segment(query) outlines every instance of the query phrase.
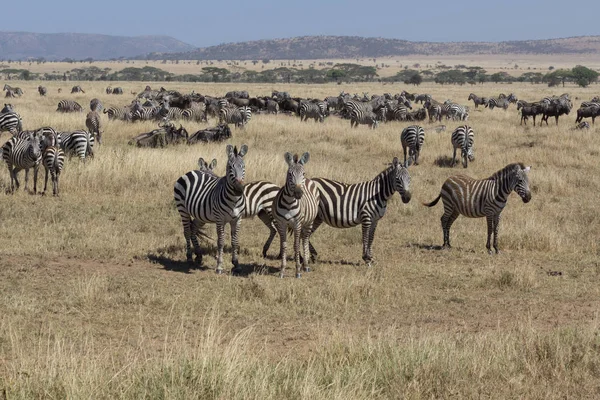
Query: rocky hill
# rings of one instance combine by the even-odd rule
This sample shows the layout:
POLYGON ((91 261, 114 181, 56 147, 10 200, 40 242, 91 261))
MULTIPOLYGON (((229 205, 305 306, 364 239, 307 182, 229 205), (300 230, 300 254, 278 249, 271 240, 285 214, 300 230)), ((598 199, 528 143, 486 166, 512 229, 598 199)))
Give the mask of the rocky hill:
POLYGON ((195 47, 168 36, 147 36, 129 37, 94 34, 64 33, 49 34, 21 32, 0 32, 0 58, 6 60, 20 60, 30 58, 44 58, 48 60, 61 60, 67 58, 78 60, 90 58, 97 60, 104 60, 124 57, 129 58, 141 54, 156 52, 185 52, 195 49, 195 47))
POLYGON ((370 38, 351 36, 305 36, 296 38, 264 40, 223 44, 184 52, 158 53, 147 54, 146 58, 153 59, 220 60, 218 59, 237 60, 285 59, 344 59, 412 55, 449 55, 472 54, 563 54, 600 53, 600 36, 575 37, 560 39, 514 41, 498 42, 414 42, 398 39, 370 38))

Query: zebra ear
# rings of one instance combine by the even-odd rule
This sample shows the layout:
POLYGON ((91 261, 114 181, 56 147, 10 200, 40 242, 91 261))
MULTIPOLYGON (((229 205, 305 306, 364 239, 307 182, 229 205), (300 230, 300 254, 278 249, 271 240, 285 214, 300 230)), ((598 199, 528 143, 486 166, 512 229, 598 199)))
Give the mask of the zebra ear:
POLYGON ((215 159, 214 158, 209 166, 210 171, 211 170, 214 170, 216 168, 217 164, 217 160, 215 159))
POLYGON ((523 171, 527 173, 530 171, 531 167, 532 166, 528 166, 524 168, 523 171))
POLYGON ((401 163, 399 163, 399 159, 396 157, 395 156, 392 162, 392 164, 395 168, 396 167, 401 163))
POLYGON ((291 166, 294 164, 293 157, 293 156, 290 152, 286 152, 284 155, 285 160, 288 165, 291 166))
POLYGON ((309 152, 305 152, 302 156, 299 161, 299 163, 303 165, 307 163, 309 161, 310 157, 310 156, 309 152))
POLYGON ((226 153, 229 159, 234 157, 234 147, 231 145, 227 145, 226 148, 226 153))
POLYGON ((200 170, 203 170, 206 166, 207 164, 205 160, 201 157, 198 160, 198 166, 200 170))
POLYGON ((240 149, 238 153, 238 154, 240 157, 244 157, 248 150, 248 146, 245 144, 243 144, 240 149))

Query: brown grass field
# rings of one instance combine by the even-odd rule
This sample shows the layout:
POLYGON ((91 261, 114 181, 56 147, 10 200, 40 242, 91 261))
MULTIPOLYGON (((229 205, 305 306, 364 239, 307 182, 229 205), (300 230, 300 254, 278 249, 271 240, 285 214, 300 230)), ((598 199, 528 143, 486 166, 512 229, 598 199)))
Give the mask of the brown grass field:
MULTIPOLYGON (((449 98, 466 105, 469 92, 485 95, 512 92, 529 102, 547 95, 569 92, 575 101, 572 113, 547 127, 520 126, 516 109, 472 111, 468 122, 475 131, 476 160, 467 169, 438 166, 451 155, 450 132, 460 123, 448 121, 446 133, 427 130, 420 166, 410 166, 412 201, 406 205, 395 195, 377 229, 374 245, 375 265, 369 270, 361 260, 361 228, 338 230, 323 226, 312 236, 320 258, 302 279, 278 278, 279 260, 260 256, 268 231, 258 219, 242 221, 240 260, 244 276, 216 276, 214 257, 205 257, 206 270, 187 265, 181 223, 173 201, 174 180, 195 167, 199 157, 218 160, 218 174, 225 173, 225 143, 140 150, 126 144, 131 137, 154 128, 152 123, 128 124, 104 120, 104 142, 91 162, 67 161, 61 180, 61 197, 3 193, 11 181, 4 165, 0 169, 0 399, 52 398, 135 399, 182 398, 215 399, 560 398, 598 398, 600 394, 600 305, 599 128, 573 131, 576 107, 598 94, 597 85, 590 88, 484 84, 473 88, 423 85, 417 89, 441 100, 449 98), (526 205, 513 193, 500 222, 500 256, 486 254, 486 220, 460 217, 451 230, 453 250, 440 250, 442 205, 429 209, 420 203, 435 199, 445 178, 462 172, 481 179, 517 160, 533 166, 530 177, 533 200, 526 205)), ((396 156, 403 157, 399 134, 408 123, 391 122, 372 132, 365 125, 351 131, 349 121, 330 116, 322 125, 287 116, 255 115, 245 130, 234 130, 232 144, 247 144, 246 181, 266 179, 282 185, 286 170, 283 153, 311 151, 307 176, 335 178, 349 183, 372 179, 396 156)), ((10 100, 21 115, 26 129, 49 125, 61 130, 85 128, 85 113, 65 115, 54 112, 60 98, 77 99, 86 109, 92 96, 100 98, 106 106, 130 103, 131 96, 105 95, 105 83, 80 82, 87 94, 68 94, 75 82, 48 83, 49 97, 41 99, 35 90, 39 82, 10 82, 25 89, 24 97, 10 100)), ((295 96, 323 97, 345 92, 400 93, 402 85, 211 85, 162 83, 167 88, 220 96, 232 89, 247 89, 251 95, 267 95, 274 89, 288 91, 295 96)), ((140 91, 146 83, 119 82, 125 92, 140 91)), ((190 133, 207 125, 184 123, 190 133)), ((214 256, 216 243, 202 242, 214 256)), ((275 256, 280 242, 276 239, 269 253, 275 256)), ((225 268, 230 266, 230 254, 225 254, 225 268)))

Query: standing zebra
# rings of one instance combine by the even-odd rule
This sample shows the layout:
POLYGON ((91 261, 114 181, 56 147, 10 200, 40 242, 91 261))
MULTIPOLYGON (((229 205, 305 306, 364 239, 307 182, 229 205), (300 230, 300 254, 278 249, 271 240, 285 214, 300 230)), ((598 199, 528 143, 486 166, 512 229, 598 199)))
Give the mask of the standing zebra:
POLYGON ((108 109, 104 109, 102 113, 108 114, 109 120, 115 120, 132 121, 132 113, 130 107, 124 106, 126 107, 109 107, 108 109))
POLYGON ((56 112, 79 112, 83 111, 83 109, 81 105, 75 101, 71 100, 61 100, 58 104, 56 112))
MULTIPOLYGON (((313 233, 324 221, 327 225, 337 228, 350 228, 358 225, 362 225, 363 259, 370 268, 372 261, 372 246, 378 222, 385 215, 388 200, 392 197, 395 192, 399 193, 403 203, 407 203, 411 200, 410 185, 410 176, 406 166, 401 164, 395 156, 390 166, 376 176, 373 180, 354 184, 347 184, 324 178, 315 178, 311 180, 316 184, 320 194, 319 213, 313 225, 313 233)), ((311 255, 316 256, 317 252, 311 244, 311 255)))
POLYGON ((449 105, 448 103, 448 108, 447 117, 450 118, 450 117, 454 120, 458 120, 465 121, 468 119, 469 115, 469 108, 466 106, 460 105, 456 103, 450 103, 449 105))
POLYGON ((370 112, 359 110, 352 110, 350 117, 351 127, 358 127, 359 124, 364 124, 368 125, 372 129, 376 129, 379 125, 379 121, 376 114, 370 110, 370 112))
POLYGON ((0 114, 0 132, 7 131, 14 135, 22 130, 22 120, 19 114, 13 111, 9 111, 4 113, 0 114))
POLYGON ((424 129, 420 126, 416 125, 412 125, 405 128, 402 132, 400 138, 403 149, 404 159, 404 164, 409 165, 407 162, 407 147, 409 150, 409 161, 412 159, 415 165, 418 165, 418 160, 423 143, 425 138, 425 134, 424 129))
POLYGON ((488 99, 478 97, 478 96, 473 93, 471 93, 468 98, 468 100, 473 100, 475 107, 476 110, 480 104, 486 106, 487 100, 488 99))
POLYGON ((90 111, 86 116, 86 126, 89 132, 97 137, 98 143, 100 146, 102 141, 101 137, 102 137, 101 125, 100 116, 98 112, 94 111, 90 111))
POLYGON ((237 127, 242 127, 248 123, 251 117, 251 111, 250 107, 243 106, 245 107, 222 107, 219 111, 219 124, 226 124, 233 123, 237 127))
POLYGON ((47 92, 47 88, 44 86, 40 86, 42 85, 38 86, 38 91, 41 97, 42 96, 46 96, 47 92))
POLYGON ((37 184, 38 170, 42 155, 40 147, 40 134, 37 132, 29 132, 27 139, 15 136, 7 141, 2 147, 2 159, 6 162, 11 178, 11 194, 20 186, 17 175, 20 170, 25 169, 25 190, 28 189, 29 168, 34 168, 34 195, 37 191, 37 184))
POLYGON ((305 272, 309 272, 309 241, 313 228, 313 223, 318 213, 320 195, 316 184, 305 177, 305 165, 309 160, 309 152, 304 153, 302 157, 286 152, 284 157, 288 167, 286 182, 277 194, 274 200, 272 213, 280 236, 280 246, 281 264, 280 277, 283 278, 286 265, 287 231, 292 229, 294 237, 294 254, 296 266, 296 278, 301 278, 301 267, 303 266, 305 272), (303 263, 301 264, 301 253, 303 258, 303 263))
POLYGON ((53 196, 59 196, 59 178, 64 165, 65 154, 58 144, 58 137, 55 131, 51 133, 43 132, 44 140, 42 145, 43 149, 42 162, 45 169, 45 178, 44 189, 41 195, 44 195, 47 188, 48 176, 50 173, 53 187, 53 196))
POLYGON ((509 195, 513 190, 521 197, 524 203, 528 203, 532 199, 529 187, 528 174, 530 167, 525 167, 521 162, 508 165, 488 178, 481 180, 477 180, 464 175, 459 175, 448 178, 442 186, 441 191, 437 198, 430 203, 423 203, 429 207, 435 206, 441 197, 444 205, 444 213, 441 218, 444 240, 444 247, 450 248, 450 229, 453 223, 460 214, 473 218, 486 217, 488 228, 486 248, 491 255, 491 235, 494 234, 493 247, 498 254, 498 230, 500 219, 500 215, 506 204, 509 195))
POLYGON ((316 121, 323 123, 325 114, 324 110, 320 104, 310 102, 306 101, 300 102, 299 111, 300 121, 306 121, 310 118, 312 118, 316 121))
POLYGON ((66 155, 79 157, 81 161, 85 161, 87 157, 93 157, 94 153, 93 148, 95 140, 93 134, 83 130, 78 130, 70 132, 61 132, 57 134, 59 146, 63 149, 66 155))
POLYGON ((174 198, 182 222, 186 244, 186 255, 188 262, 192 262, 192 252, 190 240, 193 244, 197 262, 202 263, 202 255, 196 236, 192 234, 192 219, 197 220, 196 225, 201 228, 204 224, 212 223, 216 224, 218 253, 216 273, 222 273, 223 253, 225 234, 224 230, 227 223, 231 225, 232 256, 233 272, 239 272, 238 253, 239 249, 238 236, 241 218, 246 206, 244 194, 245 163, 243 158, 248 149, 246 145, 242 145, 239 151, 236 147, 228 145, 226 151, 228 158, 225 177, 219 178, 197 171, 191 171, 180 177, 174 185, 174 198))
POLYGON ((474 143, 474 133, 472 128, 467 125, 463 125, 465 126, 460 126, 455 129, 451 136, 451 140, 453 148, 453 162, 452 166, 456 165, 456 151, 459 147, 461 150, 461 158, 463 167, 467 169, 469 161, 474 162, 474 151, 473 147, 474 143))

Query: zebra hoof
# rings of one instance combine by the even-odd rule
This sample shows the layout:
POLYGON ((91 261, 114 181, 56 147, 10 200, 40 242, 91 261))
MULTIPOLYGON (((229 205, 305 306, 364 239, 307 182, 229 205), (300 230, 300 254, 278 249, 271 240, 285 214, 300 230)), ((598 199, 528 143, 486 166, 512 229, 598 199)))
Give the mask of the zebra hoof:
POLYGON ((217 275, 222 275, 224 271, 222 270, 224 269, 216 269, 216 271, 215 271, 217 275))
POLYGON ((301 278, 301 273, 296 273, 295 277, 298 279, 301 278))
POLYGON ((284 278, 284 274, 282 273, 280 273, 279 276, 280 279, 283 279, 284 278))

